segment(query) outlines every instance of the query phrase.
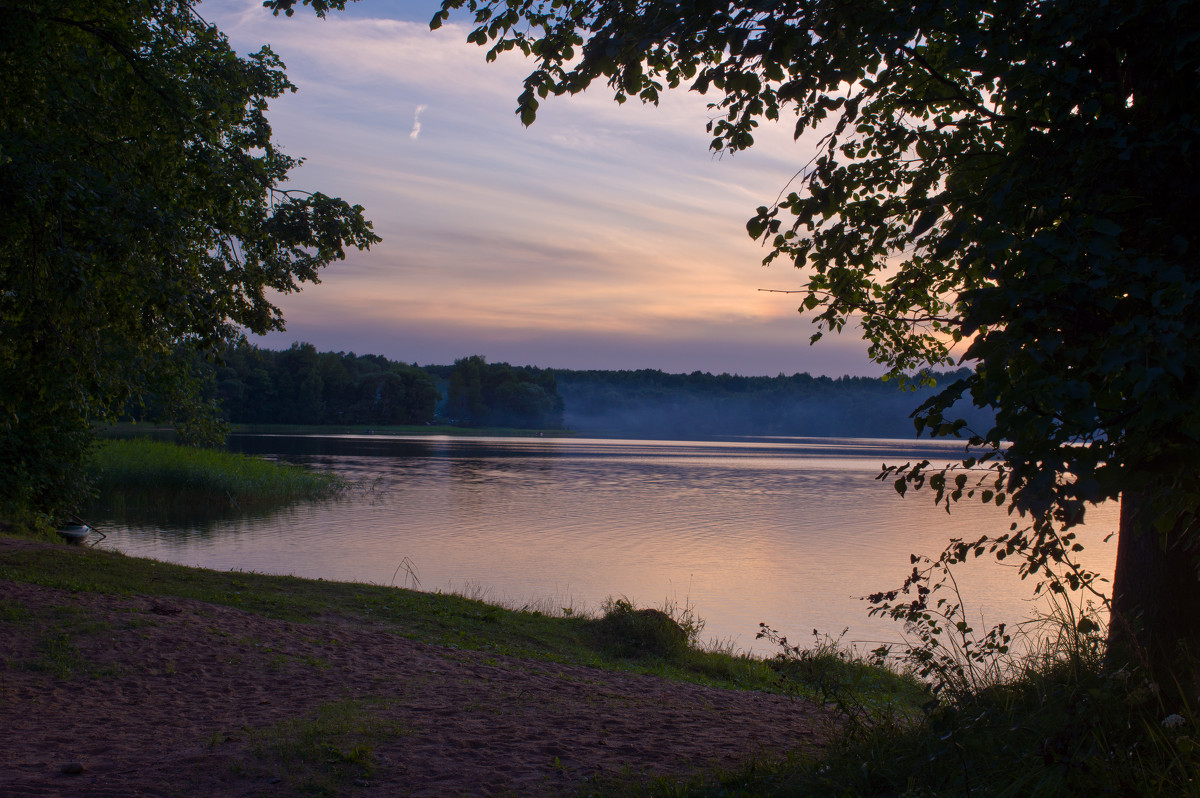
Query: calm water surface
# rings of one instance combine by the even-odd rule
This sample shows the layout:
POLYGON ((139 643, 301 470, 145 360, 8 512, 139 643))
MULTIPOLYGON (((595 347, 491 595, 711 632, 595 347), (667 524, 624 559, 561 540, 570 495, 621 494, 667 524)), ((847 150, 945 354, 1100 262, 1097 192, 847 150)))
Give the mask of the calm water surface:
MULTIPOLYGON (((741 648, 767 652, 753 637, 764 621, 799 642, 815 629, 836 634, 849 627, 846 641, 896 641, 903 632, 892 622, 868 618, 861 595, 898 586, 909 569, 910 553, 937 555, 948 539, 1006 532, 1012 518, 993 507, 965 503, 949 515, 922 492, 901 499, 889 482, 875 480, 881 465, 926 458, 936 463, 953 461, 962 444, 850 439, 780 439, 731 442, 678 442, 580 439, 345 436, 233 436, 230 447, 340 473, 364 486, 340 501, 294 507, 266 517, 240 517, 202 522, 165 518, 137 525, 106 518, 114 528, 102 546, 181 564, 413 587, 412 569, 424 590, 476 591, 504 603, 593 609, 607 596, 627 596, 644 605, 689 602, 708 623, 703 636, 735 641, 741 648)), ((961 582, 974 619, 1015 622, 1030 616, 1030 584, 1019 581, 1013 568, 982 560, 963 570, 961 582)), ((1117 524, 1117 506, 1094 507, 1081 537, 1088 548, 1086 564, 1110 576, 1116 547, 1101 541, 1117 524)))

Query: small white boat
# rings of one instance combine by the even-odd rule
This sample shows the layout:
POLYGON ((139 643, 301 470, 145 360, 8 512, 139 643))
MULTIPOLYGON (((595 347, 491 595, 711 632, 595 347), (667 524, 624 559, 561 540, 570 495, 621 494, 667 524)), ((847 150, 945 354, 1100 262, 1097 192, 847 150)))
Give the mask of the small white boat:
POLYGON ((57 530, 58 534, 64 538, 67 543, 82 543, 91 533, 91 528, 82 524, 73 524, 61 527, 57 530))

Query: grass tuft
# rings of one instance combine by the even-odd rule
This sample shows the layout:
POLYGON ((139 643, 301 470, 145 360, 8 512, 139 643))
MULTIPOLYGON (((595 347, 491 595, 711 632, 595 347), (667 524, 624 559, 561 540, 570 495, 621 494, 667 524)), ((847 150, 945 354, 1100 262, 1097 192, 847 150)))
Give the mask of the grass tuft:
POLYGON ((390 740, 412 732, 401 724, 386 717, 387 702, 381 699, 339 701, 321 705, 311 716, 291 718, 267 728, 250 730, 251 743, 250 750, 257 760, 251 769, 277 774, 287 791, 301 794, 340 795, 350 783, 364 787, 378 765, 377 748, 390 740))
POLYGON ((614 656, 632 658, 657 657, 666 660, 676 660, 695 644, 699 630, 693 622, 690 632, 663 609, 638 609, 628 598, 608 598, 602 605, 602 617, 592 622, 598 644, 614 656))

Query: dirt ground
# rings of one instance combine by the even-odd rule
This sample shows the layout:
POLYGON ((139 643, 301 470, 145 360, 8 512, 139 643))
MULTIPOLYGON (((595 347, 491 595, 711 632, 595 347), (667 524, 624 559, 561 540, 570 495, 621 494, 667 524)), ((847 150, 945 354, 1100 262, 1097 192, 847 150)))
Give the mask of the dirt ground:
POLYGON ((730 767, 751 757, 777 756, 819 745, 826 725, 819 710, 783 696, 719 689, 654 678, 419 644, 388 632, 337 621, 315 624, 284 622, 204 602, 64 592, 0 579, 0 796, 143 796, 339 794, 436 796, 570 794, 619 774, 684 775, 715 765, 730 767))

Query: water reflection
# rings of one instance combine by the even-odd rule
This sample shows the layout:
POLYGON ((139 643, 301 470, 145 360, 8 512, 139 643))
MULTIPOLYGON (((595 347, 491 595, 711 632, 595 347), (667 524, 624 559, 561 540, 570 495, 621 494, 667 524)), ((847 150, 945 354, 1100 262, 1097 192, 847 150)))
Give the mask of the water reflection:
MULTIPOLYGON (((196 524, 186 519, 163 519, 152 526, 122 523, 107 543, 133 554, 221 569, 231 568, 388 584, 404 557, 415 563, 425 589, 463 589, 476 585, 501 601, 551 600, 559 606, 594 607, 608 595, 627 595, 644 604, 689 600, 709 623, 706 633, 751 647, 760 620, 799 640, 814 628, 836 632, 849 625, 848 640, 894 640, 899 632, 890 622, 868 619, 860 595, 897 586, 909 568, 909 553, 937 554, 949 538, 1006 532, 1011 518, 992 507, 964 505, 948 516, 920 493, 901 500, 889 483, 876 480, 881 464, 928 458, 936 463, 955 460, 962 444, 820 439, 765 439, 699 443, 562 439, 403 438, 378 436, 236 436, 233 448, 340 472, 361 486, 342 502, 292 507, 269 517, 239 517, 196 524)), ((962 573, 969 606, 995 620, 1017 621, 1027 615, 1030 586, 1016 579, 1012 567, 972 562, 962 573)), ((1092 568, 1110 574, 1115 549, 1100 542, 1116 523, 1116 506, 1095 509, 1083 534, 1092 568)))

